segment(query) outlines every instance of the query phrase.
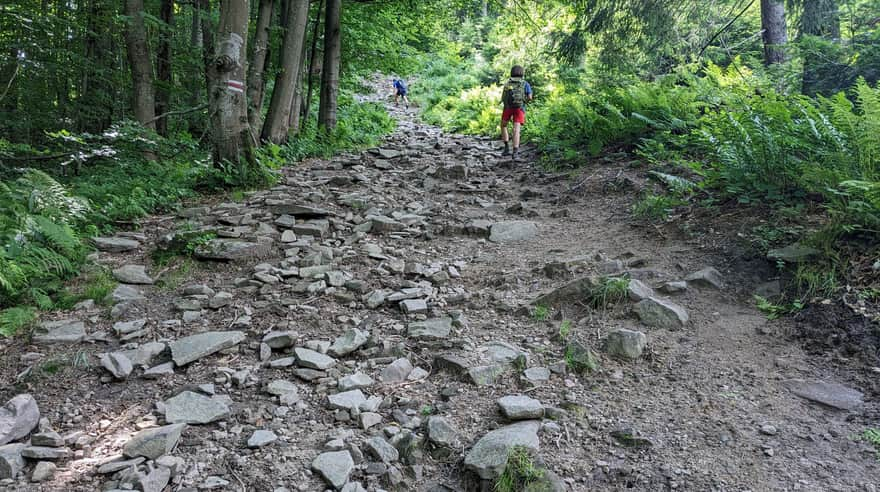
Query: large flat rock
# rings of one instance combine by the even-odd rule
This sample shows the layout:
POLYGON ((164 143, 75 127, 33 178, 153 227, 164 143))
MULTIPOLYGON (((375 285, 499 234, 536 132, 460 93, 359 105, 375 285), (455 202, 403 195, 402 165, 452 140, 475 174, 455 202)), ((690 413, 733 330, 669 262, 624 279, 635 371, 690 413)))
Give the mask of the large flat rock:
POLYGON ((805 399, 823 404, 830 407, 842 410, 854 410, 863 404, 863 394, 857 390, 835 383, 816 380, 791 379, 783 382, 783 385, 796 395, 805 399))
POLYGON ((657 298, 648 298, 638 302, 634 305, 634 310, 643 324, 653 327, 668 329, 676 329, 681 328, 687 324, 689 319, 688 315, 684 308, 670 301, 657 298))
POLYGON ((232 261, 245 259, 262 257, 268 254, 271 250, 272 243, 268 242, 253 242, 234 239, 213 239, 195 249, 195 256, 200 259, 224 261, 232 261))
POLYGON ((173 424, 144 430, 137 433, 123 446, 123 455, 131 458, 144 457, 148 459, 155 459, 170 452, 178 442, 186 426, 185 424, 173 424))
POLYGON ((132 284, 149 285, 154 283, 154 281, 146 272, 145 265, 139 265, 127 264, 129 265, 124 265, 112 271, 114 277, 120 282, 126 284, 132 284))
POLYGON ((475 473, 483 480, 494 480, 498 478, 505 468, 510 450, 515 446, 521 446, 533 451, 538 451, 540 442, 537 433, 541 425, 539 421, 522 421, 491 431, 482 437, 471 449, 466 456, 464 463, 466 468, 475 473))
POLYGON ((245 340, 245 334, 240 331, 213 331, 193 335, 179 339, 169 344, 173 360, 178 366, 182 366, 217 352, 234 346, 245 340))
POLYGON ((201 394, 189 391, 185 391, 165 401, 165 418, 167 422, 174 424, 178 423, 193 424, 205 424, 224 419, 228 417, 230 413, 229 407, 225 403, 201 394))
POLYGON ((348 450, 343 451, 329 452, 323 453, 316 457, 312 463, 311 468, 315 471, 329 484, 336 490, 341 490, 348 480, 349 476, 354 469, 354 462, 348 450))
POLYGON ((96 237, 92 239, 92 241, 98 251, 117 253, 129 251, 137 249, 141 244, 137 241, 132 239, 113 237, 96 237))
POLYGON ((75 320, 62 320, 41 323, 36 330, 33 338, 34 342, 43 344, 66 343, 77 343, 83 341, 86 336, 85 324, 81 321, 75 320))
POLYGON ((493 242, 500 243, 514 242, 528 240, 534 238, 538 233, 537 225, 533 222, 529 221, 510 221, 506 222, 500 222, 496 223, 491 226, 489 240, 493 242))

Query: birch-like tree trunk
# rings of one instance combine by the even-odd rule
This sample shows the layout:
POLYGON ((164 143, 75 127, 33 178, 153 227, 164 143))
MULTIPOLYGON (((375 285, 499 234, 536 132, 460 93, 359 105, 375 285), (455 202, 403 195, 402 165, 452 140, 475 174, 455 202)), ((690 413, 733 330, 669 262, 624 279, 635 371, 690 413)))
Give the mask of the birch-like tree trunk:
POLYGON ((281 144, 287 140, 290 127, 290 113, 299 73, 302 63, 303 44, 308 18, 309 0, 291 0, 288 11, 287 27, 284 36, 281 53, 281 71, 276 77, 271 101, 261 135, 263 140, 281 144))
POLYGON ((262 120, 262 109, 264 96, 264 74, 267 58, 269 33, 273 12, 274 0, 260 0, 251 55, 248 70, 248 116, 251 129, 260 129, 262 120))
POLYGON ((788 40, 786 26, 786 20, 784 0, 761 0, 761 15, 763 34, 764 54, 765 64, 769 66, 773 64, 783 63, 786 59, 785 46, 788 40))

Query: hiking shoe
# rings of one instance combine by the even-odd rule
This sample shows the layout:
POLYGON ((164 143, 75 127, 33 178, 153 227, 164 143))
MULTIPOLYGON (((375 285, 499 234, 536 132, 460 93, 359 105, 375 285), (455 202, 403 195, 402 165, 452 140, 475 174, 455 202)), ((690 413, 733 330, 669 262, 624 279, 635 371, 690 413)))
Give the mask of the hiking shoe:
POLYGON ((504 156, 506 156, 510 154, 510 150, 508 146, 506 144, 501 155, 504 156))
POLYGON ((511 155, 511 159, 513 160, 517 160, 518 158, 518 149, 514 149, 511 155))

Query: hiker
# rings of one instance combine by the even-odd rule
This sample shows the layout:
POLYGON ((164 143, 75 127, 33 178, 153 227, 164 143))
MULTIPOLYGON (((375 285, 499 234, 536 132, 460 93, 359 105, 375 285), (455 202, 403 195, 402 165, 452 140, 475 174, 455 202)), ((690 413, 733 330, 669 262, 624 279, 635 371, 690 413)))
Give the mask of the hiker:
POLYGON ((504 107, 501 124, 502 141, 504 142, 503 156, 511 154, 509 143, 509 136, 507 126, 509 121, 513 119, 513 141, 512 158, 516 159, 519 147, 521 126, 525 123, 525 114, 526 102, 533 99, 533 93, 530 84, 524 80, 524 70, 522 66, 517 65, 512 67, 509 80, 505 83, 502 94, 502 100, 504 107))
POLYGON ((407 87, 406 82, 401 79, 395 77, 392 82, 395 90, 394 100, 396 107, 398 104, 398 98, 402 97, 407 109, 409 106, 409 101, 407 97, 407 87))

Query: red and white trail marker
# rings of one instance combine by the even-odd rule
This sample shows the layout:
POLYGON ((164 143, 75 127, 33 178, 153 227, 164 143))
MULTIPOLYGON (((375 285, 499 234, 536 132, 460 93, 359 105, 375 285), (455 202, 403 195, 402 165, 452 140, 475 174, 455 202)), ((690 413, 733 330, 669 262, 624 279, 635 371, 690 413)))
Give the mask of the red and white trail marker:
POLYGON ((244 93, 244 84, 242 81, 232 80, 227 80, 226 85, 228 90, 233 92, 244 93))

